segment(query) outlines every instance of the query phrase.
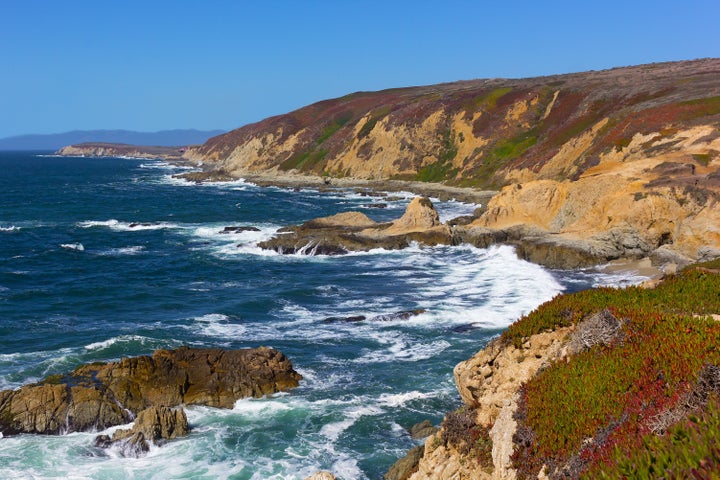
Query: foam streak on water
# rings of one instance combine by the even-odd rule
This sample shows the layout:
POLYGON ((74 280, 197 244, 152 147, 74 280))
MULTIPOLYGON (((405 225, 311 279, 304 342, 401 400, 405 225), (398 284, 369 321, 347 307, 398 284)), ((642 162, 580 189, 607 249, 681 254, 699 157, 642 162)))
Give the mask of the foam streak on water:
MULTIPOLYGON (((0 478, 157 479, 164 478, 301 479, 323 468, 345 479, 375 479, 416 442, 404 429, 427 418, 438 425, 445 413, 460 406, 451 371, 455 364, 475 353, 514 320, 560 292, 604 283, 637 282, 641 276, 612 276, 600 271, 552 272, 518 259, 510 247, 413 247, 400 251, 376 250, 336 257, 284 255, 258 249, 258 243, 272 236, 282 226, 355 209, 380 222, 398 218, 413 195, 371 196, 340 189, 324 192, 260 187, 241 181, 202 186, 170 177, 175 167, 145 160, 44 157, 0 153, 0 237, 0 389, 15 388, 90 362, 112 360, 182 346, 237 348, 272 346, 284 351, 304 378, 298 389, 268 398, 239 400, 233 409, 224 410, 195 406, 187 410, 193 432, 187 437, 153 449, 143 459, 124 458, 120 451, 93 448, 94 433, 77 433, 60 437, 22 436, 0 438, 0 478), (249 227, 241 231, 222 233, 226 227, 249 227), (387 203, 387 209, 368 208, 373 203, 387 203), (413 310, 417 315, 396 315, 413 310)), ((472 213, 476 205, 437 201, 443 219, 472 213)))

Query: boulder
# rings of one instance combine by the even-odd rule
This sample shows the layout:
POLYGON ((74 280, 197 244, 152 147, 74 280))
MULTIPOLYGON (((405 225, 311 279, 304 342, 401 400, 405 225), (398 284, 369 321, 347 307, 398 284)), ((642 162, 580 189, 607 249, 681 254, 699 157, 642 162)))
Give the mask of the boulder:
POLYGON ((336 480, 336 478, 331 472, 325 471, 319 471, 308 477, 307 476, 305 480, 336 480))
POLYGON ((28 385, 16 390, 0 391, 0 432, 4 435, 23 433, 58 434, 106 428, 130 422, 140 412, 150 407, 200 404, 215 407, 232 408, 236 400, 246 397, 258 397, 296 387, 302 377, 293 370, 291 363, 281 352, 267 347, 239 350, 205 349, 182 347, 175 350, 158 350, 151 356, 127 358, 114 362, 84 365, 69 374, 49 377, 39 384, 28 385))
POLYGON ((426 438, 438 432, 438 428, 432 425, 432 424, 429 420, 425 420, 422 422, 412 426, 409 430, 410 434, 413 439, 421 439, 426 438))
POLYGON ((394 464, 390 468, 384 476, 384 480, 405 480, 409 478, 411 474, 415 472, 420 461, 423 458, 425 449, 423 445, 419 445, 409 450, 405 457, 401 458, 394 464))
POLYGON ((162 406, 153 406, 139 413, 131 429, 117 429, 112 436, 102 435, 96 437, 95 445, 104 448, 119 444, 121 453, 125 456, 139 457, 149 450, 151 444, 162 445, 165 441, 187 435, 189 431, 188 421, 184 410, 180 408, 175 410, 162 406))

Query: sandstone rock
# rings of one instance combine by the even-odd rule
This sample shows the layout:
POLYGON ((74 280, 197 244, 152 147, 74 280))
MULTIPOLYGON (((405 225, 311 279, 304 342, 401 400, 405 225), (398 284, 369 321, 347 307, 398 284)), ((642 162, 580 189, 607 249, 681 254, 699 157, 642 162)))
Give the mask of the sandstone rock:
POLYGON ((482 468, 473 458, 468 458, 451 446, 441 441, 443 431, 426 439, 423 456, 417 466, 417 471, 410 476, 409 480, 487 479, 500 480, 516 478, 511 462, 514 446, 512 440, 516 427, 513 414, 517 408, 518 394, 520 386, 535 375, 542 366, 559 359, 565 354, 565 341, 573 328, 562 328, 555 331, 532 335, 521 348, 501 343, 499 339, 493 341, 484 349, 469 359, 458 364, 454 370, 456 384, 464 403, 474 411, 474 424, 490 427, 489 435, 493 443, 492 450, 493 466, 489 469, 482 468))
POLYGON ((287 227, 280 230, 277 236, 258 245, 262 248, 269 249, 285 254, 336 255, 344 254, 350 251, 365 251, 377 248, 400 249, 407 247, 413 241, 427 245, 450 244, 454 241, 449 228, 439 223, 439 216, 428 198, 416 198, 408 206, 404 215, 394 222, 383 224, 376 223, 360 212, 348 212, 312 220, 298 226, 287 227))
POLYGON ((411 437, 415 439, 419 439, 426 438, 434 434, 438 431, 438 428, 432 425, 432 424, 429 420, 425 420, 422 422, 412 426, 409 430, 411 437))
POLYGON ((308 477, 307 476, 305 480, 336 480, 336 478, 331 472, 325 471, 319 471, 308 477))
POLYGON ((188 435, 189 428, 185 412, 181 407, 175 410, 162 406, 154 406, 140 412, 135 420, 133 427, 129 429, 117 429, 111 438, 106 435, 97 436, 94 445, 106 448, 119 443, 123 455, 136 457, 141 455, 149 450, 150 444, 161 445, 168 440, 188 435))
POLYGON ((103 364, 92 364, 81 366, 68 375, 50 377, 40 384, 25 386, 17 390, 0 392, 0 431, 5 435, 24 433, 56 434, 105 428, 130 422, 136 414, 149 407, 199 404, 230 409, 238 399, 245 397, 257 397, 296 387, 301 376, 293 370, 290 362, 281 352, 265 347, 244 350, 198 349, 183 347, 176 350, 158 350, 151 356, 141 356, 103 364))

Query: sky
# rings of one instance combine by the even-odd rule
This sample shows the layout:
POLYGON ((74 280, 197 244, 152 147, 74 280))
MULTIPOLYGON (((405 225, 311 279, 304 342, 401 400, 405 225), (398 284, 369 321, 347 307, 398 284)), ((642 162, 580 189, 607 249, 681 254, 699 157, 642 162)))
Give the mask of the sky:
POLYGON ((23 134, 59 133, 74 130, 113 129, 152 131, 185 128, 229 130, 318 101, 354 92, 482 78, 519 78, 602 69, 656 62, 720 57, 719 0, 652 1, 640 0, 568 1, 370 0, 144 1, 2 0, 0 7, 0 138, 23 134))

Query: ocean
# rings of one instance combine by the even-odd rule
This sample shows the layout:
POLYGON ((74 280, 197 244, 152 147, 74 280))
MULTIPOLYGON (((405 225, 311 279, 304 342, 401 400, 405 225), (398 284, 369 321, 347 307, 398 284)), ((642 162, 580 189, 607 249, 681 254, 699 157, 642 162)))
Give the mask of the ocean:
MULTIPOLYGON (((312 189, 261 188, 242 181, 197 185, 171 177, 185 169, 159 161, 121 158, 67 158, 28 152, 0 152, 0 389, 13 389, 89 362, 114 360, 182 346, 236 348, 271 346, 284 352, 304 378, 299 388, 266 398, 239 400, 233 409, 187 407, 191 435, 154 448, 143 458, 124 458, 118 451, 93 447, 94 432, 54 436, 23 435, 0 438, 0 478, 25 479, 301 479, 321 469, 329 470, 342 479, 379 479, 398 458, 421 441, 411 439, 406 429, 426 419, 439 425, 444 414, 461 406, 452 375, 453 366, 474 354, 516 319, 556 295, 600 285, 626 285, 644 279, 631 273, 611 274, 599 269, 567 271, 550 270, 518 259, 510 246, 480 249, 469 246, 412 247, 401 251, 378 250, 342 256, 283 255, 259 249, 257 243, 272 236, 280 227, 339 212, 357 210, 380 222, 399 217, 413 195, 408 192, 385 197, 368 197, 350 189, 320 192, 312 189), (384 321, 372 317, 419 309, 426 312, 408 319, 384 321), (329 317, 367 316, 364 322, 326 322, 329 317), (227 226, 257 227, 258 231, 219 233, 227 226), (377 202, 387 202, 387 209, 370 208, 377 202)), ((473 212, 477 205, 433 199, 443 221, 473 212)))

